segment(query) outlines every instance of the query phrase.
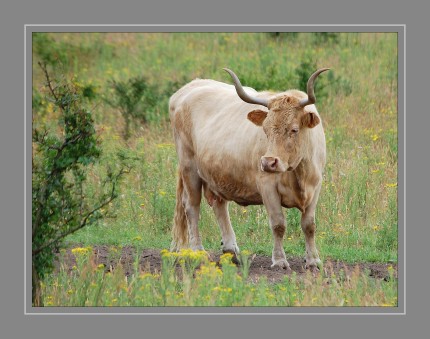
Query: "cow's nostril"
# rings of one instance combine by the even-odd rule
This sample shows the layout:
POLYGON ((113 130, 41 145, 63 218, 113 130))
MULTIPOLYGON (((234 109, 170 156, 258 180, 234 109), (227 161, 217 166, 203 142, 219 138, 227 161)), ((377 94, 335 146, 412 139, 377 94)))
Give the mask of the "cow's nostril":
POLYGON ((273 170, 274 169, 277 167, 277 164, 278 160, 276 158, 271 162, 270 166, 273 170))

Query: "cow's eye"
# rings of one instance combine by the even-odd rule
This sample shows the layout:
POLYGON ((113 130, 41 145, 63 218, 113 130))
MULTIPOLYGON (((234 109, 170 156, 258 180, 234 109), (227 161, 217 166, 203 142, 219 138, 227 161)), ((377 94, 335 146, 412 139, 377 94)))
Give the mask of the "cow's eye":
POLYGON ((294 134, 297 134, 299 131, 299 129, 297 128, 292 128, 291 132, 294 134))

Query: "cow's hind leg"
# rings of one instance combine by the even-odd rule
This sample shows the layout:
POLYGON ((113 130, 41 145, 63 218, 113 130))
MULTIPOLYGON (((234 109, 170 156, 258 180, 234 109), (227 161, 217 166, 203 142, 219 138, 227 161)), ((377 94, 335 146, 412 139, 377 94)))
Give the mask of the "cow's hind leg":
POLYGON ((221 199, 215 202, 213 206, 214 213, 216 217, 222 234, 223 252, 225 253, 229 252, 235 254, 239 254, 239 248, 236 241, 236 237, 230 219, 228 208, 228 201, 221 199))
POLYGON ((192 166, 180 169, 184 186, 184 190, 182 199, 188 226, 188 237, 189 247, 193 250, 204 250, 198 229, 198 225, 200 210, 200 206, 202 190, 202 181, 198 174, 196 169, 192 166))
POLYGON ((217 199, 212 206, 220 228, 222 236, 222 247, 223 253, 232 253, 234 256, 234 261, 236 261, 236 257, 239 253, 239 247, 237 246, 236 237, 233 229, 231 223, 228 210, 228 202, 222 199, 217 199))
POLYGON ((232 253, 234 256, 234 261, 237 262, 236 254, 239 254, 239 247, 237 246, 236 237, 233 229, 231 223, 228 208, 228 201, 227 201, 216 195, 206 187, 204 183, 204 191, 206 199, 208 203, 213 209, 215 215, 221 232, 222 238, 222 245, 223 253, 232 253))

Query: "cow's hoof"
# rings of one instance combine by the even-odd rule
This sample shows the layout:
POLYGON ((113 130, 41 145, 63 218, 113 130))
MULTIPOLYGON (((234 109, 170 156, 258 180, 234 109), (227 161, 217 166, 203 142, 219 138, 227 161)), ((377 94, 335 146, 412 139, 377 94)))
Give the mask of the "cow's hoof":
POLYGON ((231 261, 237 266, 240 265, 240 261, 238 259, 235 251, 233 250, 223 250, 223 254, 224 254, 228 253, 232 255, 231 261))
POLYGON ((288 262, 284 259, 282 259, 274 261, 272 265, 271 264, 271 269, 283 269, 288 271, 292 270, 291 269, 288 262))
POLYGON ((322 270, 323 265, 320 259, 314 259, 310 260, 306 260, 306 263, 305 268, 311 271, 312 272, 319 272, 321 268, 322 270))

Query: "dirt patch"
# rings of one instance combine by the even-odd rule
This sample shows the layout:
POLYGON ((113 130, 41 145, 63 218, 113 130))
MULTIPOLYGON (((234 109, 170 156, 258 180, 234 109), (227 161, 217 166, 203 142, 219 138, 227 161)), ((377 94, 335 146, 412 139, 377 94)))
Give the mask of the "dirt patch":
MULTIPOLYGON (((137 265, 140 271, 146 272, 157 273, 161 271, 161 259, 160 250, 156 249, 143 249, 137 258, 136 248, 130 246, 126 246, 120 249, 108 246, 93 246, 93 265, 98 265, 103 264, 106 271, 114 270, 120 263, 126 276, 130 276, 134 272, 137 265)), ((286 275, 291 275, 294 271, 298 277, 306 275, 308 271, 305 267, 305 262, 303 258, 293 257, 287 258, 290 265, 291 271, 287 271, 283 269, 271 269, 271 256, 255 255, 251 263, 249 274, 250 280, 257 281, 264 275, 269 282, 275 283, 282 281, 286 275)), ((388 280, 390 276, 389 271, 390 266, 394 271, 394 277, 397 277, 397 264, 381 263, 361 263, 351 264, 338 261, 326 260, 324 264, 323 273, 327 276, 334 274, 337 276, 340 274, 348 275, 358 268, 361 272, 365 272, 369 276, 378 279, 388 280)), ((70 272, 76 263, 75 257, 71 251, 71 249, 67 249, 65 254, 62 255, 61 264, 66 266, 70 272)), ((220 253, 210 253, 212 260, 219 262, 220 253)), ((57 270, 61 262, 56 262, 57 270)))

